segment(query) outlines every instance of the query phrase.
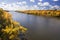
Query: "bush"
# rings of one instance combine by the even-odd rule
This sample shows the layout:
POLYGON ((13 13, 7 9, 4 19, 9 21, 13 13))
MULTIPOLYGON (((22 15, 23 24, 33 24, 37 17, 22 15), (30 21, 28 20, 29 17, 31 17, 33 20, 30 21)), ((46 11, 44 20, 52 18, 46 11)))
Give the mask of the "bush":
POLYGON ((3 9, 0 9, 0 38, 3 40, 21 40, 18 38, 18 34, 19 36, 20 32, 25 33, 27 29, 22 26, 17 22, 12 20, 12 18, 11 14, 10 14, 7 12, 3 11, 3 9))

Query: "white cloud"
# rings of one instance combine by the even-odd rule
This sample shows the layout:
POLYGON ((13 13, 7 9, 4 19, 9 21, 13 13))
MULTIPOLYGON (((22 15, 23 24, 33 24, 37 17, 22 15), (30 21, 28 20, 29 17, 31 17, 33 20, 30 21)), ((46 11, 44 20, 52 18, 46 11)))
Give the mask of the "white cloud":
POLYGON ((30 0, 30 2, 35 2, 35 0, 30 0))
POLYGON ((25 1, 21 2, 19 2, 7 4, 8 3, 0 3, 0 8, 2 8, 6 10, 38 10, 40 8, 36 5, 30 6, 27 5, 25 1))
POLYGON ((23 1, 22 4, 27 4, 27 2, 25 1, 23 1))
POLYGON ((60 10, 60 6, 56 5, 52 6, 49 8, 53 10, 56 9, 60 10))
POLYGON ((21 1, 23 2, 17 2, 16 4, 22 5, 26 5, 28 3, 25 1, 21 1))
POLYGON ((52 0, 55 1, 60 1, 58 0, 52 0))
POLYGON ((39 9, 41 10, 45 9, 43 10, 52 9, 50 10, 58 9, 59 11, 60 7, 60 6, 56 5, 52 6, 54 5, 52 5, 48 2, 43 2, 45 3, 39 2, 38 3, 39 9))
POLYGON ((39 10, 39 7, 36 5, 32 5, 34 6, 30 6, 30 10, 39 10))
POLYGON ((5 4, 7 3, 1 2, 1 4, 5 4))
POLYGON ((4 3, 5 2, 0 3, 0 8, 2 8, 6 10, 39 10, 39 9, 43 10, 44 8, 44 10, 48 9, 49 6, 49 9, 60 9, 60 6, 56 5, 54 5, 54 6, 47 2, 41 3, 43 2, 38 2, 38 5, 34 5, 28 6, 26 2, 27 1, 25 1, 21 2, 11 3, 10 4, 4 3))
POLYGON ((0 4, 0 8, 2 8, 6 10, 26 10, 27 6, 25 1, 21 2, 13 3, 8 4, 3 2, 1 3, 0 4), (17 6, 17 4, 18 4, 18 5, 17 6), (19 4, 20 4, 20 5, 19 6, 19 4))
POLYGON ((40 0, 38 1, 42 1, 44 0, 40 0))
POLYGON ((18 2, 16 3, 21 5, 23 3, 20 2, 18 2))
POLYGON ((38 2, 38 5, 42 5, 42 3, 40 2, 38 2))
POLYGON ((45 3, 39 2, 38 1, 38 5, 41 6, 49 6, 51 4, 48 2, 43 2, 45 3))
POLYGON ((46 7, 41 8, 43 7, 41 7, 40 10, 47 10, 46 7))
POLYGON ((49 6, 50 5, 49 2, 46 2, 42 4, 45 6, 49 6))

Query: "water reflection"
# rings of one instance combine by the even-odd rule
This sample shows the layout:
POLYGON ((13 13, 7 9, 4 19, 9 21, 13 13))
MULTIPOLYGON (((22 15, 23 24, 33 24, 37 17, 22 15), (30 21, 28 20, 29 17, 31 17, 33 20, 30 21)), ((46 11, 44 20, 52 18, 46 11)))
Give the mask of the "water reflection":
POLYGON ((60 19, 55 18, 51 17, 45 17, 32 15, 25 14, 14 12, 9 12, 13 15, 13 19, 21 23, 22 26, 23 24, 23 26, 28 28, 27 38, 30 40, 60 40, 60 19))

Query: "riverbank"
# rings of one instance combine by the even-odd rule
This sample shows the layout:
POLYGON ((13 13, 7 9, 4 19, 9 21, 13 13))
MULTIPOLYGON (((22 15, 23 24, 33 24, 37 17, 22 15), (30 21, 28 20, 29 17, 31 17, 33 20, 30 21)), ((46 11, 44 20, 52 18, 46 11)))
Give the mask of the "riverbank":
POLYGON ((6 11, 1 8, 0 9, 0 40, 20 40, 23 35, 24 34, 25 34, 25 33, 27 30, 28 29, 24 27, 20 25, 21 24, 17 22, 12 19, 12 15, 6 11), (21 37, 17 36, 19 35, 22 35, 21 37), (21 34, 22 32, 23 34, 21 34))
POLYGON ((55 17, 60 16, 60 10, 26 10, 24 11, 18 11, 16 12, 21 12, 27 14, 37 15, 48 16, 53 16, 53 17, 57 16, 55 17))

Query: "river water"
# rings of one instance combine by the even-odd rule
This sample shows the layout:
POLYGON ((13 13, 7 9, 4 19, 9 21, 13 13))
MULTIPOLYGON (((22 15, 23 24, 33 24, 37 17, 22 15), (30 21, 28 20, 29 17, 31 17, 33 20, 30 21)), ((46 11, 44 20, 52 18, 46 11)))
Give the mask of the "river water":
POLYGON ((17 21, 18 23, 19 21, 21 25, 27 28, 28 28, 27 35, 25 36, 29 39, 27 40, 60 40, 60 19, 59 18, 49 17, 38 16, 34 15, 30 15, 22 13, 14 12, 9 12, 12 14, 13 20, 17 21))

